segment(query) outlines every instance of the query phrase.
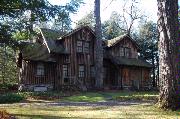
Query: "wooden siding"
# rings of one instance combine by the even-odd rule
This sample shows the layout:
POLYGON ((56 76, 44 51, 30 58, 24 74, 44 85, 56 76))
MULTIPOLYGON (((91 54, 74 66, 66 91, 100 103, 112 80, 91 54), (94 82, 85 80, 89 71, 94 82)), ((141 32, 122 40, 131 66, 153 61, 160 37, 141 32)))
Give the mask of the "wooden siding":
POLYGON ((121 47, 126 48, 130 48, 130 56, 127 58, 136 58, 137 60, 138 56, 138 52, 137 49, 133 43, 131 43, 133 42, 127 39, 124 39, 121 41, 113 47, 111 47, 109 51, 108 50, 109 54, 113 55, 111 56, 119 57, 120 55, 120 48, 123 48, 121 47))
POLYGON ((33 85, 40 84, 50 84, 54 85, 54 83, 56 76, 56 69, 55 71, 56 64, 54 63, 45 62, 31 61, 27 61, 23 60, 22 63, 21 79, 22 78, 20 81, 22 81, 19 83, 24 84, 29 84, 33 85), (37 64, 39 63, 43 63, 44 67, 44 75, 42 76, 38 76, 36 75, 37 69, 37 64))
POLYGON ((67 52, 67 54, 61 54, 63 55, 58 54, 56 55, 57 63, 57 64, 58 82, 54 84, 60 85, 64 85, 64 79, 62 71, 62 66, 63 64, 67 64, 68 66, 68 70, 69 74, 68 77, 70 81, 69 84, 74 84, 78 81, 77 80, 81 81, 84 85, 89 86, 93 85, 92 84, 92 81, 90 75, 90 68, 93 64, 94 66, 94 37, 92 33, 87 29, 82 29, 77 32, 71 35, 66 37, 61 41, 63 45, 67 52), (89 43, 89 53, 81 52, 77 52, 77 41, 82 41, 84 46, 85 41, 89 43), (80 78, 78 77, 78 73, 79 65, 84 65, 85 69, 85 76, 84 78, 80 78), (66 62, 64 58, 66 56, 68 56, 70 61, 71 62, 66 62))
POLYGON ((139 88, 143 88, 144 86, 148 86, 150 82, 150 69, 141 67, 136 67, 122 66, 118 66, 113 64, 108 60, 104 60, 104 67, 106 67, 107 71, 106 78, 105 76, 104 82, 104 86, 107 87, 114 87, 123 88, 127 87, 129 88, 134 87, 134 84, 132 83, 138 83, 139 87, 139 88))

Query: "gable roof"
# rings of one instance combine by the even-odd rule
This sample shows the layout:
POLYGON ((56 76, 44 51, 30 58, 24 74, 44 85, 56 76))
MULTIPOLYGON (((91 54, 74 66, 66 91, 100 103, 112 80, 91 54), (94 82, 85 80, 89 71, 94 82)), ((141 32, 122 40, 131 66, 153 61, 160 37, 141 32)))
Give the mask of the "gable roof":
POLYGON ((123 35, 117 37, 110 40, 108 40, 104 41, 106 46, 109 47, 109 48, 114 46, 123 40, 123 39, 128 38, 137 48, 139 51, 141 49, 139 45, 127 34, 123 35))
POLYGON ((47 48, 49 53, 64 53, 65 51, 65 50, 61 44, 57 43, 57 39, 64 33, 57 31, 54 30, 41 28, 40 30, 40 34, 41 33, 44 40, 44 42, 47 48))
POLYGON ((23 59, 37 61, 48 61, 55 62, 55 58, 54 60, 51 56, 52 55, 48 53, 48 48, 47 50, 46 46, 43 45, 38 43, 22 42, 20 42, 20 50, 22 54, 23 59))
POLYGON ((62 36, 61 35, 61 39, 69 36, 77 32, 82 29, 88 29, 91 33, 95 35, 94 31, 88 26, 81 26, 77 28, 66 34, 62 36))

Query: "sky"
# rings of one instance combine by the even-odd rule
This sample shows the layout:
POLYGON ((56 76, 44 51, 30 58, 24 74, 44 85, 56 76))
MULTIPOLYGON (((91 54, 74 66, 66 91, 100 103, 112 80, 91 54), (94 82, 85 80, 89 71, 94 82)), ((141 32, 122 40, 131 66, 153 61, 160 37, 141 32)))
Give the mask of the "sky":
MULTIPOLYGON (((111 12, 116 11, 120 13, 122 13, 122 7, 124 4, 123 0, 115 0, 112 2, 111 2, 112 0, 101 0, 101 21, 103 22, 109 19, 111 14, 111 12)), ((156 22, 157 20, 157 0, 139 0, 139 3, 138 6, 140 10, 141 8, 141 12, 146 14, 148 20, 150 20, 156 22)), ((94 9, 94 0, 84 0, 84 3, 86 4, 81 4, 80 8, 79 8, 77 13, 75 14, 71 14, 71 18, 74 23, 73 22, 72 27, 75 27, 75 23, 79 20, 84 16, 94 9)), ((49 0, 50 3, 56 5, 62 5, 70 1, 71 0, 49 0)), ((127 0, 126 0, 124 1, 129 1, 127 0)))

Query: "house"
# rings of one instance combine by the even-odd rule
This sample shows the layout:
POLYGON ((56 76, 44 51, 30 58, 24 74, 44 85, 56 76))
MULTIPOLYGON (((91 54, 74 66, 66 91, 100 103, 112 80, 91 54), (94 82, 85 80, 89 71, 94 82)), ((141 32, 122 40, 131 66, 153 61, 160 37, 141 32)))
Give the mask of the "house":
MULTIPOLYGON (((94 52, 95 37, 94 32, 91 28, 85 26, 76 29, 69 33, 64 35, 55 31, 48 29, 40 29, 40 32, 34 40, 34 42, 21 42, 20 51, 18 55, 18 59, 17 63, 20 70, 19 73, 19 81, 20 87, 26 90, 33 90, 37 91, 44 90, 61 90, 66 87, 79 89, 83 90, 90 89, 94 89, 95 87, 94 52)), ((103 44, 104 51, 103 60, 103 83, 104 88, 109 89, 118 89, 131 88, 138 89, 145 88, 149 85, 150 81, 150 77, 151 65, 147 62, 138 58, 138 52, 140 51, 140 47, 138 45, 131 37, 127 35, 123 35, 113 39, 104 41, 103 44)))

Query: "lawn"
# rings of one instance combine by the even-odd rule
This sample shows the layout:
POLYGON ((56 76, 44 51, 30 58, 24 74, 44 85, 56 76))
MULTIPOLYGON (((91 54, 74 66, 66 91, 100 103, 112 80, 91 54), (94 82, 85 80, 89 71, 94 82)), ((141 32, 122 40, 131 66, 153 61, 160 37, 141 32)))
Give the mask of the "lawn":
MULTIPOLYGON (((39 98, 38 100, 26 103, 3 104, 0 105, 0 110, 5 110, 19 119, 49 119, 70 118, 75 118, 79 119, 84 118, 110 118, 133 119, 180 119, 180 111, 174 111, 176 112, 169 111, 165 111, 161 110, 154 105, 156 101, 151 101, 157 99, 158 93, 156 92, 124 92, 120 91, 122 92, 97 92, 77 93, 71 96, 65 97, 61 97, 54 100, 49 100, 47 103, 47 100, 42 100, 40 104, 39 102, 39 98), (117 104, 113 105, 107 105, 103 103, 105 102, 114 102, 112 101, 118 102, 117 104), (101 105, 96 105, 96 104, 100 104, 101 105), (120 100, 121 103, 119 103, 120 100), (136 103, 131 103, 134 102, 136 103)), ((47 94, 43 94, 44 97, 47 94)), ((38 94, 38 96, 40 95, 42 94, 38 94)))
POLYGON ((132 119, 179 119, 178 112, 164 111, 161 110, 149 103, 144 103, 140 104, 129 105, 115 106, 55 106, 43 105, 39 106, 38 104, 30 104, 24 105, 14 104, 10 106, 8 106, 0 107, 4 109, 15 116, 19 119, 50 119, 69 118, 75 118, 79 119, 84 118, 113 118, 132 119))
POLYGON ((126 100, 157 100, 158 94, 158 92, 134 92, 126 91, 123 91, 119 92, 86 92, 70 96, 66 97, 65 96, 62 100, 61 98, 60 101, 64 101, 81 102, 83 101, 88 102, 94 102, 110 100, 121 100, 119 101, 126 100))

